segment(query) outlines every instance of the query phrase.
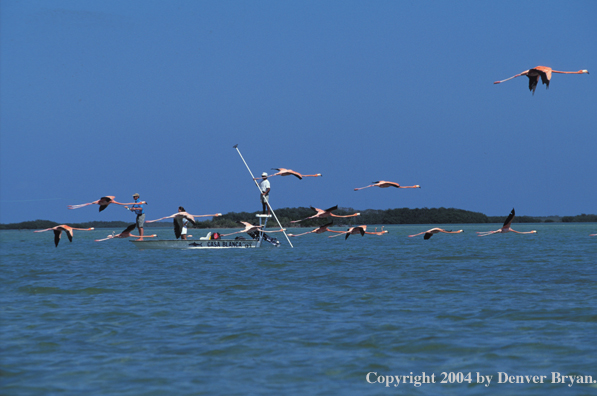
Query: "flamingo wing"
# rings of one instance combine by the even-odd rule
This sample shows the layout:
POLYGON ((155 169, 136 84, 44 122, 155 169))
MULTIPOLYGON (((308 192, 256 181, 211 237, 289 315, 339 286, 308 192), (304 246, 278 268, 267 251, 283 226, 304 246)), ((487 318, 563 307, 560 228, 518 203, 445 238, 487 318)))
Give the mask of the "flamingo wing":
POLYGON ((505 221, 503 225, 503 228, 508 228, 510 227, 513 220, 515 216, 515 212, 514 207, 511 212, 505 221))
MULTIPOLYGON (((534 91, 536 86, 539 81, 539 77, 541 80, 542 84, 546 85, 546 88, 550 88, 549 87, 551 75, 551 70, 552 69, 539 66, 535 68, 530 70, 531 71, 535 73, 529 73, 532 74, 536 74, 538 75, 533 77, 534 81, 532 90, 534 91)), ((531 78, 530 76, 529 74, 529 78, 531 78)))
POLYGON ((188 215, 184 217, 189 221, 189 222, 195 226, 196 224, 196 223, 193 216, 192 215, 188 215))
POLYGON ((322 228, 327 228, 333 225, 333 221, 330 222, 319 227, 322 228))
POLYGON ((426 232, 424 235, 424 239, 426 240, 430 239, 433 235, 434 234, 430 232, 426 232))
POLYGON ((69 229, 66 229, 65 232, 70 242, 72 242, 73 238, 73 231, 69 229))
POLYGON ((135 229, 136 225, 137 224, 132 224, 128 226, 121 234, 129 234, 135 229))
POLYGON ((540 75, 538 74, 527 74, 527 76, 529 79, 529 90, 534 94, 535 91, 540 78, 540 75))
POLYGON ((338 205, 334 205, 336 206, 329 208, 324 211, 326 212, 330 212, 338 209, 338 205))
POLYGON ((109 204, 113 201, 112 197, 106 196, 105 197, 101 197, 97 202, 99 205, 99 212, 100 212, 106 209, 109 204))
POLYGON ((291 175, 295 176, 296 177, 300 180, 302 180, 302 175, 299 173, 291 170, 287 170, 287 172, 291 175))
POLYGON ((385 181, 374 182, 376 183, 380 183, 381 184, 380 187, 391 187, 400 188, 400 186, 398 183, 386 181, 385 181))
POLYGON ((174 231, 176 239, 179 239, 182 233, 182 218, 178 217, 174 217, 173 222, 174 227, 174 231))
POLYGON ((60 229, 55 229, 53 230, 54 234, 54 242, 56 247, 57 247, 60 241, 61 236, 62 232, 62 230, 60 229))

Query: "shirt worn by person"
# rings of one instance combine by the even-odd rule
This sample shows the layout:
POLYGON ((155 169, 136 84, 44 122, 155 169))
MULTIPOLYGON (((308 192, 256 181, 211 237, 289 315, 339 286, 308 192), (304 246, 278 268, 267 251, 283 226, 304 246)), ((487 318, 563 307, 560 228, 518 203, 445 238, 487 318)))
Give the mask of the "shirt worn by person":
POLYGON ((270 190, 270 184, 269 180, 265 179, 261 181, 259 185, 260 189, 262 192, 266 192, 269 188, 270 190))
POLYGON ((138 204, 138 199, 135 199, 135 204, 131 206, 131 210, 137 214, 137 215, 141 215, 144 214, 143 204, 138 204))

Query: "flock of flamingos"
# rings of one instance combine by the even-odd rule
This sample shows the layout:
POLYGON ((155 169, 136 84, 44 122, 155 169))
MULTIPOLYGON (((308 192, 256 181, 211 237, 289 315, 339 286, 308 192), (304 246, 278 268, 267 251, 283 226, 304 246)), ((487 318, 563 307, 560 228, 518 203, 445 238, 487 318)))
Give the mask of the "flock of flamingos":
MULTIPOLYGON (((553 73, 566 74, 589 74, 588 70, 570 71, 559 71, 543 66, 538 66, 500 81, 494 81, 495 85, 522 76, 527 76, 529 80, 529 89, 534 95, 539 79, 548 88, 553 73)), ((389 232, 382 227, 381 231, 366 232, 367 225, 352 227, 345 231, 330 230, 331 222, 304 233, 287 235, 296 237, 313 233, 320 234, 326 232, 338 233, 329 238, 345 235, 345 239, 354 234, 382 235, 389 232)), ((58 226, 33 232, 53 231, 55 247, 57 247, 64 230, 70 242, 72 242, 74 230, 89 231, 95 228, 76 228, 65 225, 58 226)), ((511 224, 515 216, 515 211, 513 208, 501 228, 495 231, 477 232, 479 237, 501 233, 513 232, 520 234, 533 234, 537 231, 520 232, 511 228, 511 224)), ((76 209, 95 204, 99 205, 100 212, 107 208, 109 204, 132 205, 136 203, 122 203, 115 201, 115 196, 106 196, 92 202, 76 205, 69 205, 68 209, 76 209)), ((175 227, 184 218, 194 225, 196 217, 212 217, 221 216, 221 213, 206 215, 192 215, 186 212, 179 212, 172 215, 153 220, 145 221, 149 223, 171 218, 175 219, 175 227)), ((318 208, 310 207, 317 213, 305 219, 292 221, 290 223, 298 223, 304 220, 331 217, 350 217, 359 216, 360 213, 342 216, 331 213, 339 207, 335 206, 324 210, 318 208)), ((372 187, 387 188, 391 187, 400 188, 420 188, 420 185, 408 186, 402 186, 397 183, 388 181, 377 181, 370 185, 353 189, 356 191, 372 187)), ((464 232, 461 230, 453 231, 440 228, 433 228, 408 237, 414 237, 424 234, 425 241, 438 233, 456 234, 464 232)), ((269 176, 294 176, 300 179, 304 177, 318 177, 322 174, 303 175, 290 169, 280 168, 272 168, 278 172, 269 176)), ((122 232, 97 241, 119 238, 135 237, 140 238, 155 237, 158 235, 146 235, 142 237, 131 234, 136 225, 132 224, 122 232)), ((245 222, 237 222, 246 228, 223 236, 227 236, 239 233, 251 233, 259 230, 263 226, 258 226, 245 222)), ((285 229, 269 232, 279 232, 285 229)), ((143 200, 140 204, 147 204, 143 200)), ((596 233, 589 236, 597 236, 596 233)))

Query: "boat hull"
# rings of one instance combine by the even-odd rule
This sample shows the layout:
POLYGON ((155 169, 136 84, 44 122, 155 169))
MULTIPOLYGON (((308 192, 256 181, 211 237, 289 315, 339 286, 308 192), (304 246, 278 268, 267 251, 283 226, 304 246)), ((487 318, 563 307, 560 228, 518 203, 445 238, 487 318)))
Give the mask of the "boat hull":
POLYGON ((259 240, 235 240, 231 239, 207 240, 151 240, 147 239, 142 241, 133 240, 129 241, 141 249, 236 249, 257 248, 259 240))

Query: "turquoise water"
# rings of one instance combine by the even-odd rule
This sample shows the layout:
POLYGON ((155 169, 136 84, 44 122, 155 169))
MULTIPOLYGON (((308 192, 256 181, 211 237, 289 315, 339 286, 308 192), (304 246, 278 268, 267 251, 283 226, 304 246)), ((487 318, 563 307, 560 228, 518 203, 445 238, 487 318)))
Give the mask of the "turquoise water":
MULTIPOLYGON (((282 247, 245 250, 139 250, 125 239, 93 243, 113 230, 76 231, 72 244, 65 239, 55 249, 52 234, 27 231, 1 231, 1 390, 6 395, 232 395, 261 394, 307 395, 468 394, 582 395, 597 394, 597 384, 551 384, 552 374, 597 377, 597 237, 587 236, 597 232, 597 224, 514 224, 517 231, 538 230, 536 235, 505 234, 476 238, 475 231, 494 230, 501 225, 443 226, 466 231, 462 234, 433 236, 430 240, 406 237, 432 226, 389 226, 390 234, 330 238, 325 234, 292 238, 294 250, 284 241, 282 247), (415 375, 435 375, 435 383, 390 385, 371 383, 389 376, 415 375), (545 383, 498 384, 499 371, 514 376, 546 375, 545 383), (477 383, 477 375, 493 376, 489 387, 477 383), (439 383, 447 375, 453 383, 439 383), (471 383, 462 379, 471 372, 471 383)), ((158 229, 161 238, 173 238, 171 229, 158 229)))

